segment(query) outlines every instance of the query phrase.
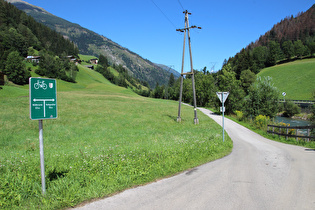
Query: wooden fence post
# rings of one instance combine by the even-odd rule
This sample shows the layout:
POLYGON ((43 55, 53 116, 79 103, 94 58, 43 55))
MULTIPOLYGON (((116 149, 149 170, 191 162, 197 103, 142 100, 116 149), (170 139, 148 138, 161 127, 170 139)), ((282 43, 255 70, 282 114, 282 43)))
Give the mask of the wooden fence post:
POLYGON ((274 134, 274 126, 273 128, 273 136, 274 134))
MULTIPOLYGON (((307 136, 310 136, 310 129, 307 129, 307 136)), ((310 139, 310 138, 308 138, 307 140, 309 143, 310 139)))

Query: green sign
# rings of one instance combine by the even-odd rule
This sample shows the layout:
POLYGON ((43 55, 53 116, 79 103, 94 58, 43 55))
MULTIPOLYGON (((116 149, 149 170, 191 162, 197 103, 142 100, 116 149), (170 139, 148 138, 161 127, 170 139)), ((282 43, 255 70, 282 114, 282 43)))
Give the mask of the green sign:
POLYGON ((53 119, 57 118, 57 103, 56 84, 56 80, 54 79, 38 78, 32 78, 32 76, 29 80, 29 87, 30 109, 30 118, 33 120, 49 119, 53 119))

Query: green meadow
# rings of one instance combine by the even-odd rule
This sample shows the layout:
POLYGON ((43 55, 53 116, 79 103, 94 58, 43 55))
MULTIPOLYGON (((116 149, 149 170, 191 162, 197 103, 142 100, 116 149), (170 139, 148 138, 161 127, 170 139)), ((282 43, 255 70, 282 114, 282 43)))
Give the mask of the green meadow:
POLYGON ((258 75, 261 76, 269 76, 273 78, 274 85, 278 88, 281 93, 286 91, 286 99, 299 100, 314 100, 312 94, 315 90, 315 58, 309 59, 300 60, 271 67, 263 69, 258 75))
POLYGON ((113 85, 95 71, 79 66, 79 71, 77 75, 77 83, 73 84, 57 80, 57 87, 58 119, 44 120, 43 125, 46 184, 46 195, 42 195, 41 186, 38 129, 38 121, 32 121, 29 117, 29 107, 28 86, 7 85, 0 89, 0 209, 58 209, 75 206, 83 202, 98 198, 106 197, 125 189, 149 183, 178 173, 207 162, 223 157, 231 152, 233 145, 229 137, 223 144, 222 139, 222 128, 211 119, 199 112, 198 116, 200 124, 194 125, 193 120, 194 116, 193 107, 182 106, 182 123, 176 123, 178 107, 177 101, 160 100, 138 96, 130 90, 113 85))

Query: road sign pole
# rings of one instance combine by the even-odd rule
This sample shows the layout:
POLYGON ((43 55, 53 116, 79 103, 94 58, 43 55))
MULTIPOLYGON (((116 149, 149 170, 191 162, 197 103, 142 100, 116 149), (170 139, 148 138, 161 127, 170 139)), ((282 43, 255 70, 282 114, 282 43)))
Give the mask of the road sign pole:
POLYGON ((224 107, 224 103, 223 94, 221 94, 222 98, 222 111, 223 115, 222 113, 223 118, 222 116, 222 121, 223 135, 223 143, 224 141, 224 111, 225 113, 224 107))
POLYGON ((222 113, 222 122, 223 136, 222 134, 223 138, 223 143, 224 141, 224 114, 225 110, 224 103, 227 98, 229 94, 229 92, 216 92, 217 95, 222 104, 222 111, 221 109, 222 113))
POLYGON ((43 120, 39 120, 39 138, 40 154, 40 158, 41 172, 42 188, 42 194, 44 194, 46 193, 45 178, 45 173, 44 158, 44 154, 43 137, 43 120))
POLYGON ((57 95, 56 80, 47 78, 37 78, 29 77, 29 89, 30 111, 30 119, 39 121, 39 138, 40 160, 41 173, 42 189, 42 193, 44 196, 46 192, 45 177, 44 151, 43 138, 43 119, 53 119, 57 118, 57 95))

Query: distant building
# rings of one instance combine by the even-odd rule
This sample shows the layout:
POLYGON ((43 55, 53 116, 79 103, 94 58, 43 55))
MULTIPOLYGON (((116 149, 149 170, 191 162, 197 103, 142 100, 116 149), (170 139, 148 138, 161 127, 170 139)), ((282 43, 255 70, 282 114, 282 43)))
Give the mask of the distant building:
POLYGON ((93 70, 94 70, 94 66, 92 65, 85 65, 85 67, 89 68, 93 70))
POLYGON ((40 56, 27 56, 26 60, 29 62, 32 62, 39 63, 40 59, 40 56))
POLYGON ((98 59, 90 59, 90 63, 93 64, 98 64, 98 59))
POLYGON ((77 57, 75 57, 71 55, 67 56, 67 57, 70 61, 71 62, 75 63, 77 66, 77 64, 81 64, 81 60, 76 58, 77 57))

